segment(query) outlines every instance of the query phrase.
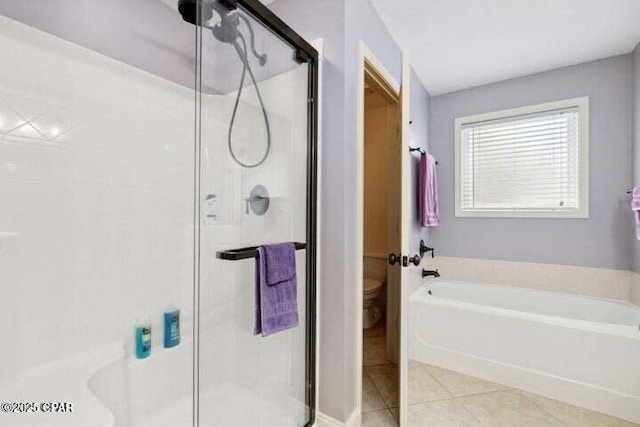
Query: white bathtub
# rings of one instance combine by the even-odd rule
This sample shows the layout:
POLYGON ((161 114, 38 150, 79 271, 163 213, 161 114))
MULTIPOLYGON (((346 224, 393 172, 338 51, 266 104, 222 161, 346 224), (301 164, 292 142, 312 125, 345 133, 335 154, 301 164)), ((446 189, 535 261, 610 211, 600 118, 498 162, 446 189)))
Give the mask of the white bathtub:
POLYGON ((412 359, 482 378, 636 422, 640 421, 640 308, 625 302, 543 291, 437 279, 426 283, 410 296, 410 355, 412 359))

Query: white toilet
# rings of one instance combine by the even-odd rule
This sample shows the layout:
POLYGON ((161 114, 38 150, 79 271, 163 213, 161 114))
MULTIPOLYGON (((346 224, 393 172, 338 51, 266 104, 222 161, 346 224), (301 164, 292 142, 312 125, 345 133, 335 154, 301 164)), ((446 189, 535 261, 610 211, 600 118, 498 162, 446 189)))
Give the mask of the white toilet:
POLYGON ((381 318, 382 314, 376 302, 383 285, 380 281, 368 278, 364 278, 363 289, 363 328, 366 329, 373 327, 378 321, 381 318))

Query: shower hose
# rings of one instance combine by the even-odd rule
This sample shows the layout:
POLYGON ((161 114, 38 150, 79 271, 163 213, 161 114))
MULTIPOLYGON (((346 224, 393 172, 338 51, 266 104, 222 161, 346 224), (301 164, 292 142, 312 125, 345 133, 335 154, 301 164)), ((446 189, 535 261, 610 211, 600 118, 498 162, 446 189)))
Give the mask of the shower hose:
MULTIPOLYGON (((246 41, 242 34, 238 30, 237 34, 242 44, 241 47, 236 38, 232 43, 239 57, 243 64, 243 68, 239 86, 236 97, 229 126, 228 135, 228 148, 233 160, 241 166, 247 168, 254 168, 263 164, 266 160, 270 152, 271 140, 270 124, 261 93, 252 69, 248 59, 247 51, 248 49, 246 41), (256 163, 251 164, 242 162, 234 152, 232 141, 232 135, 239 104, 247 72, 253 82, 260 105, 265 125, 267 137, 267 146, 264 156, 256 163)), ((249 29, 251 37, 251 49, 262 65, 266 62, 266 55, 259 55, 256 51, 254 45, 254 35, 253 30, 250 24, 244 16, 239 15, 244 21, 249 29)))

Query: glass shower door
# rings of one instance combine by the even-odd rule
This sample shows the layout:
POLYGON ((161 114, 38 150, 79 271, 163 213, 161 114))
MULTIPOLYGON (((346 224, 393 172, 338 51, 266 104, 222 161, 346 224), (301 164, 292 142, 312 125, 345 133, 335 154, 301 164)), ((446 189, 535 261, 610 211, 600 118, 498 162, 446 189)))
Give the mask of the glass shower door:
POLYGON ((313 297, 307 268, 313 268, 308 242, 312 227, 309 156, 310 128, 309 85, 310 65, 302 60, 296 50, 242 7, 230 10, 216 3, 211 10, 204 6, 200 11, 203 24, 199 37, 200 173, 200 270, 199 279, 198 417, 200 426, 303 426, 311 421, 313 352, 312 303, 313 297), (296 242, 296 262, 298 325, 268 336, 254 333, 256 325, 256 246, 284 242, 296 242))

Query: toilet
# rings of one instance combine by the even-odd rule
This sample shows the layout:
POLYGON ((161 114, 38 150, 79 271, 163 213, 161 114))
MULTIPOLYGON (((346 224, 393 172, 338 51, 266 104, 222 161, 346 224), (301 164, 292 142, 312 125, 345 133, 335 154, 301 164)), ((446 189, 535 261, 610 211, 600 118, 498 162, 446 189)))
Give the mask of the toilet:
POLYGON ((380 309, 376 303, 376 301, 379 295, 383 285, 381 281, 369 278, 364 278, 363 289, 363 328, 366 329, 373 327, 382 316, 380 309))

